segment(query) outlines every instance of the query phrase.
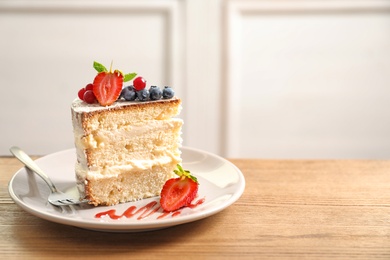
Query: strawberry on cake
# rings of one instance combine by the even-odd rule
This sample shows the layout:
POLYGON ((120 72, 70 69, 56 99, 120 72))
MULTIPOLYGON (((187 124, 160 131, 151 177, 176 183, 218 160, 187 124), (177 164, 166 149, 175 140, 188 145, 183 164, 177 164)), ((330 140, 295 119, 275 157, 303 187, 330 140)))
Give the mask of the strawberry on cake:
POLYGON ((175 177, 174 171, 181 162, 181 130, 183 121, 176 117, 181 111, 181 100, 175 96, 172 88, 168 87, 160 88, 156 86, 146 87, 146 80, 142 77, 137 77, 136 73, 123 74, 120 70, 108 70, 99 63, 95 62, 94 67, 98 73, 93 82, 80 90, 71 107, 77 160, 75 170, 78 188, 82 198, 88 199, 90 204, 96 205, 111 205, 160 195, 163 186, 167 180, 175 177), (123 88, 123 84, 133 79, 133 84, 123 88))

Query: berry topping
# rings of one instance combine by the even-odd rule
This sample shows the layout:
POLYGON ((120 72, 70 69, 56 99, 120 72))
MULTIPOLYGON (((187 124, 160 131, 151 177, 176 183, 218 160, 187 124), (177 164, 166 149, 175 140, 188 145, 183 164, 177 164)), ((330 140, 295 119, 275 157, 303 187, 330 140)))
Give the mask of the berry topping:
POLYGON ((162 93, 161 89, 156 86, 151 86, 149 90, 150 99, 153 100, 157 100, 161 99, 162 95, 162 93))
MULTIPOLYGON (((90 84, 87 84, 84 88, 80 89, 78 93, 78 97, 82 100, 85 101, 84 99, 84 95, 87 90, 91 90, 91 92, 93 88, 93 84, 92 83, 88 83, 90 84)), ((96 101, 96 98, 95 99, 96 101)))
POLYGON ((139 91, 137 91, 137 96, 139 101, 147 101, 149 97, 149 91, 147 89, 143 89, 139 91))
POLYGON ((93 91, 98 101, 102 106, 106 106, 110 105, 115 102, 118 98, 121 92, 123 83, 123 74, 117 70, 113 72, 100 72, 95 78, 93 84, 93 91))
POLYGON ((94 84, 90 83, 86 85, 85 90, 93 90, 93 85, 94 84))
POLYGON ((181 177, 177 178, 173 178, 168 180, 164 185, 161 192, 160 204, 163 209, 168 212, 171 212, 186 206, 189 206, 193 200, 196 196, 198 191, 198 182, 196 177, 192 176, 189 171, 185 170, 179 165, 177 165, 178 170, 173 171, 181 177))
POLYGON ((134 101, 136 99, 137 95, 135 91, 133 86, 128 86, 124 88, 123 87, 121 94, 121 98, 122 96, 125 100, 130 101, 134 101))
POLYGON ((169 99, 173 98, 175 93, 174 94, 174 90, 171 87, 167 86, 165 86, 163 90, 163 91, 162 95, 164 99, 169 99))
POLYGON ((133 84, 136 91, 139 91, 145 88, 146 86, 146 80, 142 77, 138 77, 133 80, 133 84))
POLYGON ((78 93, 78 97, 82 100, 88 103, 93 103, 97 100, 101 105, 105 106, 110 105, 117 100, 120 94, 122 89, 123 83, 132 80, 136 75, 136 73, 132 73, 124 74, 120 71, 116 69, 113 73, 110 67, 109 73, 105 66, 97 62, 93 62, 93 67, 97 70, 98 74, 95 78, 93 83, 88 83, 86 87, 79 90, 78 93))
POLYGON ((84 100, 84 93, 87 91, 85 90, 87 89, 83 88, 79 90, 78 93, 78 97, 82 100, 84 100))
POLYGON ((125 74, 118 70, 112 71, 112 62, 109 72, 105 66, 95 61, 92 65, 98 73, 93 82, 88 84, 83 88, 78 91, 78 97, 85 102, 92 104, 98 101, 101 106, 109 106, 120 99, 124 99, 127 101, 142 101, 166 99, 170 99, 174 97, 175 93, 168 85, 163 90, 156 86, 151 86, 148 90, 146 87, 146 80, 142 77, 136 77, 137 73, 131 73, 125 74), (133 80, 133 85, 129 86, 123 88, 123 83, 132 80, 133 80), (87 91, 91 91, 87 95, 86 94, 87 91))
POLYGON ((86 90, 84 94, 83 99, 86 103, 90 104, 95 103, 97 99, 96 98, 92 90, 86 90))

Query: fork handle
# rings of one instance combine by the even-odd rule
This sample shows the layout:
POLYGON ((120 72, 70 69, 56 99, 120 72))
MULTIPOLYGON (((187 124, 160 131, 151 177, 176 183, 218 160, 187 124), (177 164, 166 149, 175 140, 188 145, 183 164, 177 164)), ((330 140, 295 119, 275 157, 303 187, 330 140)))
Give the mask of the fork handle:
POLYGON ((28 168, 34 172, 44 180, 48 185, 52 192, 56 192, 58 190, 50 179, 27 154, 18 147, 14 146, 10 148, 10 152, 18 159, 28 168))

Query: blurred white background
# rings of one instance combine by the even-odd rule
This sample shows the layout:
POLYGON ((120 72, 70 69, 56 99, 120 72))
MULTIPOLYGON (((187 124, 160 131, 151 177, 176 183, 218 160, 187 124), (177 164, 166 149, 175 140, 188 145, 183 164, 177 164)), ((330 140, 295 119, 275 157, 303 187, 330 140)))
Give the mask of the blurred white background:
POLYGON ((136 72, 148 79, 148 84, 171 85, 183 100, 184 145, 202 149, 228 157, 267 158, 390 159, 390 1, 381 0, 284 0, 125 0, 107 1, 87 0, 67 1, 63 0, 37 1, 0 0, 0 155, 9 155, 9 146, 18 145, 31 154, 42 155, 74 147, 70 111, 70 105, 78 90, 94 79, 95 73, 91 63, 95 60, 108 66, 112 60, 115 67, 127 72, 136 72))

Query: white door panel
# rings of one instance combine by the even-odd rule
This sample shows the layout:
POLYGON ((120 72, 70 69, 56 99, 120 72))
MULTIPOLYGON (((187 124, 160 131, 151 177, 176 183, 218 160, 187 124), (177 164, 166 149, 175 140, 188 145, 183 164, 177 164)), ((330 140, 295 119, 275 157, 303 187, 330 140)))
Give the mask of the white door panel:
POLYGON ((226 54, 227 65, 225 71, 227 78, 228 91, 225 116, 227 122, 224 151, 228 157, 293 158, 385 158, 390 155, 390 141, 388 137, 390 128, 390 104, 387 100, 390 95, 390 14, 389 5, 381 6, 387 8, 347 5, 342 1, 332 1, 329 5, 324 1, 317 1, 318 5, 311 3, 314 1, 294 1, 297 5, 283 5, 275 1, 257 1, 231 1, 227 8, 226 20, 229 25, 226 34, 229 44, 226 54))

